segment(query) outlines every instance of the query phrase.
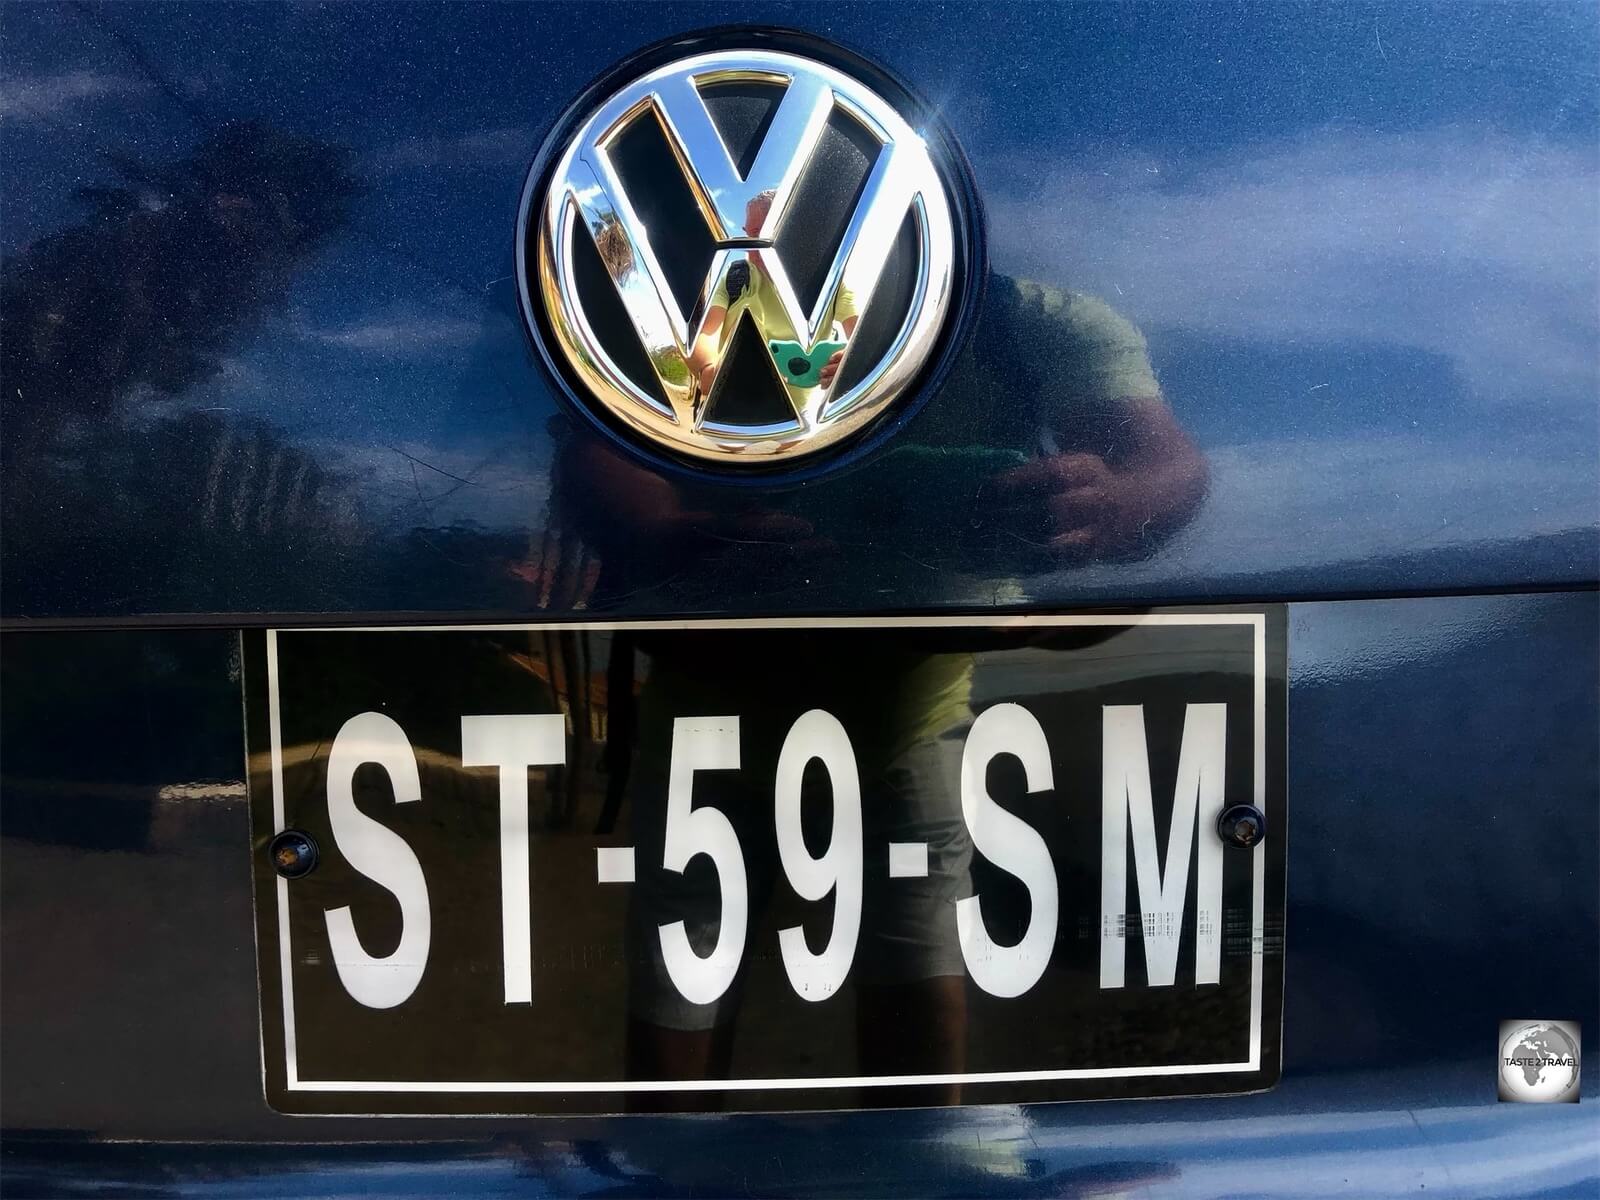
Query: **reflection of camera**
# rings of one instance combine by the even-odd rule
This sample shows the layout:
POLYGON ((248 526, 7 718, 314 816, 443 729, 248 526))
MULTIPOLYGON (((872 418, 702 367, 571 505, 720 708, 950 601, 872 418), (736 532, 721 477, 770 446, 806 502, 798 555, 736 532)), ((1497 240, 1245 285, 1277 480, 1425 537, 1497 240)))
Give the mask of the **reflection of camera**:
POLYGON ((740 261, 733 264, 729 267, 726 281, 729 304, 735 303, 750 284, 750 270, 748 262, 740 261))
POLYGON ((769 348, 774 360, 787 382, 795 386, 808 388, 820 385, 820 372, 831 356, 845 346, 844 341, 826 341, 819 343, 808 356, 799 342, 774 340, 769 342, 769 348))

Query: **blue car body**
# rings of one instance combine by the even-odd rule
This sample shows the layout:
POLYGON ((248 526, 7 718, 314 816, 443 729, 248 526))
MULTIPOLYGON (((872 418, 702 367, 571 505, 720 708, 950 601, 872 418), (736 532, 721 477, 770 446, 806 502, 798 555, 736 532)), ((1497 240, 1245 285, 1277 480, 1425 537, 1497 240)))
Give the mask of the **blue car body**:
POLYGON ((1501 1019, 1575 1019, 1600 1042, 1600 602, 1600 333, 1598 20, 1590 6, 737 5, 212 6, 14 5, 0 18, 4 399, 0 990, 0 1188, 11 1195, 678 1194, 1593 1196, 1600 1188, 1597 1104, 1497 1104, 1493 1052, 1501 1019), (386 1120, 279 1116, 262 1099, 237 630, 269 626, 723 616, 1032 612, 1230 602, 1289 604, 1289 853, 1282 1083, 1266 1093, 1219 1098, 803 1115, 386 1120), (815 468, 730 483, 645 455, 580 415, 529 339, 518 306, 514 237, 523 182, 542 142, 592 80, 644 46, 723 26, 783 27, 842 44, 907 82, 964 150, 982 209, 980 293, 961 354, 1047 364, 1033 310, 1089 296, 1138 328, 1167 405, 1205 463, 1206 495, 1188 521, 1145 546, 1065 560, 944 497, 894 455, 938 423, 983 446, 991 428, 1028 423, 1033 385, 956 364, 889 429, 815 468), (657 483, 710 532, 749 515, 782 514, 783 537, 696 537, 653 553, 624 513, 596 503, 573 464, 591 444, 657 483))

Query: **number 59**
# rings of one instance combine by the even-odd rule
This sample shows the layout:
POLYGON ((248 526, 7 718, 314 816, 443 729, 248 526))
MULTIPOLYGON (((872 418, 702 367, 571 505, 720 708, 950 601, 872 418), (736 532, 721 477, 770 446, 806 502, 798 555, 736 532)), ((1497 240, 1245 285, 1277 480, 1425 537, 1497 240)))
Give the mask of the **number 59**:
MULTIPOLYGON (((775 787, 775 821, 780 859, 791 886, 805 900, 818 901, 835 892, 834 923, 826 947, 818 954, 809 949, 802 927, 780 930, 780 946, 787 974, 797 995, 812 1002, 828 998, 843 984, 852 964, 861 924, 863 860, 860 784, 854 753, 842 724, 830 714, 816 708, 802 715, 790 729, 779 757, 775 787), (802 779, 811 760, 821 761, 832 783, 833 829, 826 852, 814 857, 805 845, 801 825, 802 779)), ((691 803, 696 771, 740 768, 738 716, 679 718, 675 721, 669 775, 663 867, 681 874, 697 854, 709 857, 719 880, 721 914, 715 946, 704 958, 694 951, 683 920, 658 927, 665 967, 677 990, 691 1003, 708 1004, 722 997, 738 972, 748 926, 749 898, 745 864, 733 826, 720 810, 691 803)))

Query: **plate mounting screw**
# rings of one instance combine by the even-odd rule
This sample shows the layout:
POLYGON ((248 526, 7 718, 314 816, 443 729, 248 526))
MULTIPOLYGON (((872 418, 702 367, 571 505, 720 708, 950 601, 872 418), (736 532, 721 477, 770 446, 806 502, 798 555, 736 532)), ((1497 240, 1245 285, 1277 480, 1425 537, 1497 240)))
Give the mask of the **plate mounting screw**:
POLYGON ((268 849, 269 858, 275 871, 286 879, 300 878, 316 868, 319 856, 317 844, 310 835, 295 829, 287 829, 277 834, 270 843, 268 849))
POLYGON ((1265 839, 1267 827, 1266 818, 1262 810, 1251 804, 1236 804, 1228 807, 1220 814, 1217 824, 1218 835, 1225 844, 1245 849, 1253 848, 1265 839))

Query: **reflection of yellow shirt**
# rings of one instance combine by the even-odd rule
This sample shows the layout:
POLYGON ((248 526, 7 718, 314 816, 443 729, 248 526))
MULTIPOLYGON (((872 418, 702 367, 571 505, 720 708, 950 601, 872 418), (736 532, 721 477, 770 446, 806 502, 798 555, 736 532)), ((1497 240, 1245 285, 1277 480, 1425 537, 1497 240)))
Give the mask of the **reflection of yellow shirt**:
MULTIPOLYGON (((729 303, 726 272, 713 291, 709 307, 725 309, 724 336, 730 338, 741 317, 748 313, 764 337, 770 339, 783 339, 788 322, 781 303, 768 277, 754 265, 749 273, 749 282, 735 302, 729 303)), ((823 322, 819 327, 823 336, 827 337, 832 326, 859 315, 853 291, 841 285, 835 299, 830 321, 823 322)), ((833 334, 834 340, 844 340, 836 330, 833 334)), ((803 337, 803 331, 797 330, 795 335, 803 337)))
POLYGON ((965 726, 971 712, 970 701, 975 658, 969 653, 930 654, 906 664, 900 700, 892 714, 893 732, 888 749, 888 759, 892 762, 920 742, 933 741, 965 726))
POLYGON ((1046 360, 1061 392, 1069 396, 1121 400, 1158 398, 1161 394, 1148 354, 1146 339, 1132 323, 1100 298, 1062 290, 1025 280, 1016 280, 1015 285, 1023 311, 1037 313, 1050 322, 1054 336, 1046 360))

